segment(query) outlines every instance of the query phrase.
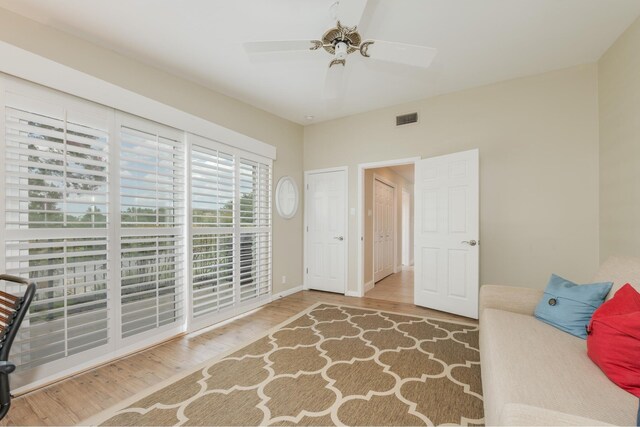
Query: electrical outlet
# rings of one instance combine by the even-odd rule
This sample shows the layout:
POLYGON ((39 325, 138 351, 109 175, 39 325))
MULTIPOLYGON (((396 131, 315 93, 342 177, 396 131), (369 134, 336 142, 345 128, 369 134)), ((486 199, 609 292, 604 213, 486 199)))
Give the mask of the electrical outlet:
POLYGON ((282 284, 286 284, 286 276, 282 276, 282 284))

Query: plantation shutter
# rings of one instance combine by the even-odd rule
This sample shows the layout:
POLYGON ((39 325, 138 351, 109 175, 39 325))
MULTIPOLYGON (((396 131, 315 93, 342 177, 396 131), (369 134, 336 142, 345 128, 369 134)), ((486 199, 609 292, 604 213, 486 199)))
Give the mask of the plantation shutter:
MULTIPOLYGON (((269 300, 271 285, 271 159, 17 79, 0 74, 0 106, 3 115, 0 125, 0 203, 4 206, 0 218, 0 262, 3 272, 31 279, 38 287, 34 300, 14 342, 10 357, 19 367, 12 375, 12 387, 20 389, 74 372, 172 336, 238 314, 269 300)), ((21 295, 25 287, 2 281, 0 289, 21 295)))
POLYGON ((184 148, 181 132, 159 124, 122 114, 119 123, 120 201, 120 215, 121 283, 120 292, 122 337, 126 338, 182 321, 183 313, 184 249, 183 245, 184 205, 184 148))
POLYGON ((190 168, 191 208, 192 274, 191 302, 193 319, 204 319, 219 312, 233 309, 271 295, 271 161, 194 135, 188 135, 191 142, 190 168))
POLYGON ((271 165, 258 161, 244 158, 240 158, 239 164, 240 218, 240 272, 240 302, 258 298, 259 297, 271 293, 271 165))
MULTIPOLYGON (((38 100, 6 91, 4 110, 4 133, 5 189, 4 221, 6 273, 31 278, 38 286, 37 292, 12 348, 12 361, 19 366, 19 372, 105 345, 110 341, 108 309, 110 302, 107 242, 108 224, 111 219, 109 212, 109 125, 111 117, 109 110, 62 96, 37 93, 38 100)), ((11 291, 21 293, 21 289, 16 286, 11 291)))
POLYGON ((235 278, 235 248, 236 244, 235 227, 237 223, 235 212, 235 160, 232 154, 193 145, 191 152, 191 189, 192 225, 192 314, 195 319, 233 305, 236 299, 234 282, 235 278))

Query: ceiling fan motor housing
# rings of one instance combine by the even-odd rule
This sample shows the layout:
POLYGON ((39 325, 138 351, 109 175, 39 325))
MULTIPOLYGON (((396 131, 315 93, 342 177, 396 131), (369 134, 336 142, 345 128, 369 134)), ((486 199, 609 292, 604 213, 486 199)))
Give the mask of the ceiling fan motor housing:
POLYGON ((346 45, 346 54, 350 54, 357 51, 362 40, 360 35, 357 31, 357 27, 344 27, 338 22, 336 27, 328 30, 323 35, 322 40, 323 48, 332 55, 336 55, 337 48, 338 44, 342 43, 346 45))

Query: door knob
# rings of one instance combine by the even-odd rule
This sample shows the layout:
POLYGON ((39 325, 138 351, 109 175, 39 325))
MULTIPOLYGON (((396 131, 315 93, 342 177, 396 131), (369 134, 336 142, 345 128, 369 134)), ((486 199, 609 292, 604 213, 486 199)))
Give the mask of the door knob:
POLYGON ((472 240, 468 241, 462 241, 461 243, 470 245, 471 246, 475 246, 479 243, 475 240, 472 240))
POLYGON ((339 237, 334 237, 334 239, 341 241, 345 240, 344 239, 343 236, 337 236, 339 237))

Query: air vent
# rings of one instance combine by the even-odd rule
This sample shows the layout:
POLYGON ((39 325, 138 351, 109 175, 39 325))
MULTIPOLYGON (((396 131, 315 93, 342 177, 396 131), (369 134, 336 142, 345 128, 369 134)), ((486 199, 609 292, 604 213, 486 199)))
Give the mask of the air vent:
POLYGON ((415 123, 418 121, 418 114, 419 113, 415 112, 414 113, 404 114, 405 115, 396 116, 396 126, 400 126, 415 123))

